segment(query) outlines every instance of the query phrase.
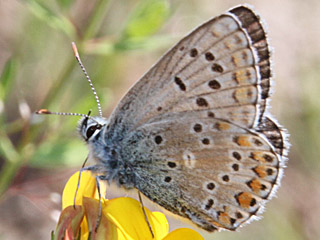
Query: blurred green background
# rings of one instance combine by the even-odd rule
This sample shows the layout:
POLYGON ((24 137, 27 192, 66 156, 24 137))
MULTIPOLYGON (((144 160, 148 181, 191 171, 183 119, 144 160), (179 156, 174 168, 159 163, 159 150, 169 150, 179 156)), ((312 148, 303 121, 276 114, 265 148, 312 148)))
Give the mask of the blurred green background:
MULTIPOLYGON (((55 226, 60 207, 60 194, 68 177, 80 167, 87 155, 87 148, 79 138, 76 129, 78 117, 34 116, 33 112, 43 107, 54 111, 87 113, 90 108, 97 114, 96 104, 90 88, 75 59, 71 47, 71 40, 76 42, 85 65, 101 99, 104 116, 108 116, 121 97, 134 82, 138 80, 165 51, 193 28, 212 17, 222 13, 228 9, 243 2, 235 0, 112 0, 0 0, 0 197, 0 239, 48 239, 50 232, 55 226)), ((268 204, 262 220, 254 222, 236 232, 222 232, 209 235, 201 232, 206 239, 311 239, 320 239, 320 163, 320 7, 320 1, 314 0, 253 1, 246 1, 253 5, 267 23, 274 55, 275 84, 271 112, 289 131, 291 147, 287 169, 277 196, 268 204)), ((171 229, 187 225, 170 217, 171 229)))

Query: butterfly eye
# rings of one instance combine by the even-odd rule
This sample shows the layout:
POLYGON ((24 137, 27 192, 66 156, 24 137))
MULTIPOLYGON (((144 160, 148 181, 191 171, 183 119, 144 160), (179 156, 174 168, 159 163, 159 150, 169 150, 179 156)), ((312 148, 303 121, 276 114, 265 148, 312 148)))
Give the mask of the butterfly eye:
POLYGON ((87 129, 86 134, 87 139, 89 139, 94 133, 97 129, 101 129, 102 126, 100 125, 94 125, 92 126, 91 126, 87 129))

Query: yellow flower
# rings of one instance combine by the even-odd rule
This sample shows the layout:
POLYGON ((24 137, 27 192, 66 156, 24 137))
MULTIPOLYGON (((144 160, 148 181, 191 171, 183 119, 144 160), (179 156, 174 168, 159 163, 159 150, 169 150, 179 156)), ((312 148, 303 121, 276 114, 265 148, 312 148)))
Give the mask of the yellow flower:
MULTIPOLYGON (((147 240, 151 239, 158 240, 203 240, 200 234, 193 230, 185 228, 177 229, 169 233, 169 227, 165 215, 159 212, 152 212, 146 208, 144 208, 154 234, 154 239, 152 236, 139 202, 134 199, 126 197, 117 198, 109 200, 104 198, 101 199, 102 211, 99 226, 95 232, 99 211, 99 200, 95 179, 90 172, 82 172, 81 179, 76 199, 76 207, 73 202, 78 182, 79 171, 70 178, 65 187, 62 199, 62 212, 54 234, 51 239, 79 239, 83 240, 88 238, 92 239, 125 240, 147 240)), ((101 195, 105 197, 106 188, 101 188, 101 195)))

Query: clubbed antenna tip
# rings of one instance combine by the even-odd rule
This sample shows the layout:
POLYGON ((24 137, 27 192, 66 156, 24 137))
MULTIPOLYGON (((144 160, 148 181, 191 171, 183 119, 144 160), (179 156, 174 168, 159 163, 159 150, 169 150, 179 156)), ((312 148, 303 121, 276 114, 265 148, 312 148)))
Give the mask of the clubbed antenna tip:
POLYGON ((52 114, 49 110, 45 109, 41 109, 37 111, 36 110, 36 114, 40 114, 38 115, 43 114, 52 114))
POLYGON ((79 55, 75 42, 72 42, 72 47, 75 57, 80 59, 79 55))

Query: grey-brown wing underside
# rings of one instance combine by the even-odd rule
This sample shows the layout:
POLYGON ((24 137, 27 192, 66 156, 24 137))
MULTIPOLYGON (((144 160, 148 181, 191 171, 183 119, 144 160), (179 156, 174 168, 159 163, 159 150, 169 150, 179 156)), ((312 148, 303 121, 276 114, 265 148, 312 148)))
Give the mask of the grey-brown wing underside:
POLYGON ((247 7, 240 6, 203 24, 183 39, 162 57, 141 80, 137 82, 122 100, 110 118, 110 129, 108 137, 119 140, 121 155, 132 168, 136 177, 136 187, 152 200, 174 213, 187 217, 200 226, 210 231, 219 228, 235 229, 249 220, 259 212, 274 191, 280 178, 283 165, 283 150, 285 146, 284 134, 281 128, 265 115, 267 100, 269 93, 271 72, 270 67, 270 55, 265 32, 257 15, 247 7))
POLYGON ((193 31, 171 49, 129 90, 111 116, 109 125, 117 129, 117 134, 124 135, 160 115, 172 112, 197 111, 205 111, 209 114, 235 123, 244 127, 253 128, 257 126, 264 113, 269 92, 271 72, 270 67, 270 54, 265 33, 259 18, 253 11, 246 7, 242 6, 231 10, 225 14, 210 20, 193 31))
MULTIPOLYGON (((222 119, 212 118, 192 112, 168 115, 165 119, 141 126, 129 135, 126 139, 125 147, 122 152, 123 157, 130 156, 130 164, 136 180, 136 187, 149 198, 172 212, 188 218, 203 228, 210 231, 219 228, 234 230, 261 212, 266 202, 273 194, 276 189, 282 174, 283 163, 282 156, 264 135, 227 122, 222 119)), ((280 129, 273 138, 279 142, 283 142, 283 136, 280 129)))

